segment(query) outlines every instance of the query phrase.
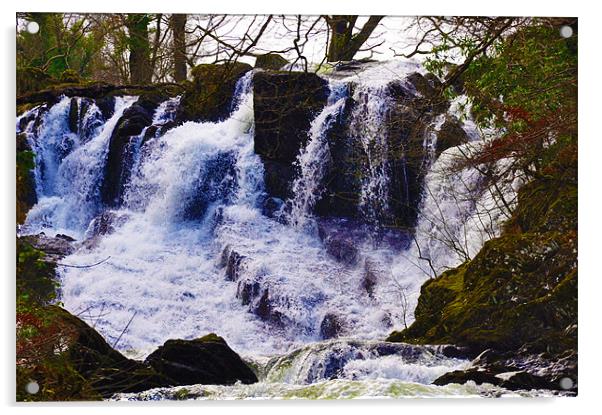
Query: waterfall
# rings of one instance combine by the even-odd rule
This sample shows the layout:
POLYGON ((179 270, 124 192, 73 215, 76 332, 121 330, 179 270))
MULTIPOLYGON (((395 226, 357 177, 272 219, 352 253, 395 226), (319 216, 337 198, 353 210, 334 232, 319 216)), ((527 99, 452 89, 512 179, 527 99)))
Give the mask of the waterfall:
MULTIPOLYGON (((118 349, 142 356, 170 338, 194 338, 212 331, 222 335, 235 350, 250 356, 285 354, 270 363, 269 378, 279 382, 294 378, 294 383, 328 381, 328 362, 337 362, 339 378, 349 380, 391 376, 424 383, 462 363, 444 360, 432 350, 416 352, 419 357, 412 361, 401 349, 386 355, 376 351, 373 341, 410 322, 421 285, 433 272, 421 257, 429 257, 437 273, 463 261, 445 240, 457 240, 472 256, 495 231, 505 212, 476 169, 464 169, 450 176, 446 167, 460 150, 469 152, 469 147, 451 148, 435 160, 437 133, 444 116, 436 118, 421 142, 425 152, 425 189, 415 233, 417 244, 396 244, 384 237, 377 246, 366 242, 365 223, 378 224, 390 216, 391 174, 388 120, 396 102, 388 87, 389 81, 330 79, 330 94, 324 108, 315 115, 296 161, 297 176, 291 180, 292 197, 287 201, 289 221, 280 221, 263 214, 266 195, 264 163, 254 151, 253 72, 249 72, 238 81, 229 117, 219 122, 173 122, 181 100, 176 96, 157 105, 150 122, 139 134, 128 138, 127 180, 122 183, 122 203, 116 207, 103 205, 100 193, 113 132, 137 97, 117 97, 113 114, 106 120, 94 99, 62 98, 55 105, 35 108, 17 118, 17 131, 25 133, 36 156, 35 177, 39 199, 28 215, 20 233, 67 234, 77 239, 76 252, 61 261, 73 265, 102 264, 91 268, 60 267, 62 301, 67 309, 90 323, 112 344, 119 337, 118 349), (325 193, 325 179, 333 162, 333 147, 341 142, 358 150, 358 159, 349 161, 358 172, 359 217, 333 217, 334 229, 313 233, 311 223, 323 221, 314 210, 325 193), (337 123, 344 127, 339 141, 328 141, 337 123), (76 104, 79 116, 75 125, 69 114, 76 104), (460 201, 454 194, 472 195, 460 201), (348 343, 348 336, 360 343, 348 343)), ((501 190, 512 199, 511 186, 501 190)))
MULTIPOLYGON (((48 228, 58 230, 62 233, 81 237, 91 219, 101 211, 99 189, 110 137, 121 115, 137 99, 133 97, 120 97, 116 99, 114 113, 110 119, 93 130, 94 136, 85 141, 87 135, 79 136, 71 131, 68 124, 70 98, 64 97, 44 114, 40 129, 29 134, 28 140, 36 156, 35 177, 39 201, 28 214, 24 227, 29 232, 40 232, 48 228)), ((101 113, 92 108, 83 118, 84 125, 97 120, 101 113)))
POLYGON ((388 93, 387 85, 381 86, 360 85, 353 94, 356 105, 351 116, 351 139, 356 140, 361 144, 365 157, 365 169, 361 178, 361 187, 359 208, 365 218, 372 222, 376 223, 387 216, 389 207, 389 185, 390 167, 388 163, 388 150, 387 117, 392 101, 388 93))
POLYGON ((326 164, 330 155, 326 134, 343 110, 347 96, 347 84, 330 81, 330 94, 325 107, 312 122, 308 135, 309 139, 305 148, 301 150, 296 163, 299 168, 299 174, 292 184, 291 189, 294 196, 289 202, 290 206, 289 220, 292 225, 298 227, 303 227, 311 216, 313 207, 321 195, 323 190, 321 182, 325 172, 326 164))

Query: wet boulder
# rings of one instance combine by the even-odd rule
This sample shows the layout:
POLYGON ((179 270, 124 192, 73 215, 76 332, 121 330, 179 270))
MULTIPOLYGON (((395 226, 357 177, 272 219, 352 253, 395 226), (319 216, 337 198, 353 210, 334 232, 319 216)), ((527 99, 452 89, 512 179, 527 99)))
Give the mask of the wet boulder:
POLYGON ((255 68, 267 70, 279 70, 289 63, 285 58, 278 54, 274 53, 268 53, 256 57, 255 68))
POLYGON ((260 155, 264 163, 266 187, 269 195, 285 199, 290 195, 290 183, 296 173, 293 165, 301 148, 305 147, 308 138, 307 133, 315 116, 325 106, 329 91, 328 85, 325 80, 314 74, 297 72, 266 72, 255 73, 254 80, 254 108, 255 130, 254 144, 255 152, 260 155))
POLYGON ((199 220, 203 219, 211 206, 217 202, 226 202, 230 201, 237 186, 236 161, 236 154, 232 151, 216 153, 203 164, 199 165, 197 172, 191 171, 190 174, 194 179, 193 188, 189 195, 182 202, 182 217, 187 220, 199 220))
POLYGON ((436 150, 437 156, 449 148, 457 146, 469 142, 469 138, 467 134, 456 117, 450 116, 446 116, 445 120, 437 133, 437 137, 436 150))
POLYGON ((113 207, 118 207, 122 202, 123 190, 125 185, 129 179, 131 171, 130 170, 134 160, 136 140, 145 128, 152 124, 154 109, 150 110, 148 104, 142 105, 135 103, 125 111, 117 123, 112 133, 109 143, 109 148, 106 161, 104 179, 101 189, 101 193, 102 201, 107 205, 113 207))
POLYGON ((320 327, 320 338, 325 340, 339 337, 342 333, 344 329, 344 321, 341 316, 334 313, 327 313, 322 320, 320 327))
POLYGON ((231 281, 237 281, 241 277, 243 269, 241 268, 244 266, 243 261, 247 258, 234 250, 227 246, 222 253, 221 264, 225 269, 225 276, 226 280, 231 281))
POLYGON ((224 119, 229 116, 237 81, 247 72, 253 68, 249 64, 238 62, 219 64, 204 64, 198 65, 191 70, 192 81, 185 84, 185 91, 181 99, 181 104, 178 109, 176 120, 178 124, 187 121, 207 122, 205 121, 216 122, 224 119))
POLYGON ((224 339, 214 334, 210 334, 194 340, 169 340, 148 356, 145 362, 162 375, 172 380, 175 385, 209 384, 220 385, 231 385, 237 382, 241 382, 245 384, 251 384, 258 381, 257 377, 238 355, 228 345, 224 339))
MULTIPOLYGON (((318 223, 318 234, 324 245, 328 254, 341 263, 352 266, 358 263, 360 255, 358 248, 358 237, 354 234, 353 230, 341 225, 338 221, 325 220, 318 223)), ((347 222, 345 220, 343 224, 347 222)))
POLYGON ((364 265, 364 274, 361 283, 362 288, 366 291, 369 296, 372 297, 374 293, 375 287, 380 279, 379 277, 383 270, 379 266, 377 262, 370 258, 366 258, 364 265))

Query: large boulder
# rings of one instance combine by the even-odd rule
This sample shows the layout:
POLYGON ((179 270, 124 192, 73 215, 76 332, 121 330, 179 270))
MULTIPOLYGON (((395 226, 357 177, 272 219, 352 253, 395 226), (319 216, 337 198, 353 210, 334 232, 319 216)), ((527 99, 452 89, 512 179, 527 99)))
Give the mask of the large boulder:
POLYGON ((178 385, 204 384, 231 385, 237 382, 241 382, 245 384, 251 384, 258 381, 257 377, 238 355, 230 348, 224 339, 214 334, 210 334, 194 340, 169 340, 148 356, 145 362, 155 369, 159 373, 171 379, 178 385))
POLYGON ((274 53, 268 53, 256 57, 255 68, 267 70, 279 70, 289 63, 285 58, 278 54, 274 53))
POLYGON ((109 143, 109 148, 106 161, 104 179, 101 190, 102 201, 108 206, 116 207, 121 206, 124 187, 129 180, 137 146, 136 140, 142 140, 140 136, 144 129, 152 124, 154 112, 160 103, 168 97, 159 93, 146 93, 141 96, 136 103, 126 109, 113 130, 109 143))
POLYGON ((201 64, 191 69, 192 81, 187 83, 176 118, 177 122, 192 121, 203 122, 207 121, 214 122, 225 119, 229 115, 237 81, 247 72, 253 68, 249 65, 238 61, 224 64, 201 64))
POLYGON ((290 195, 290 182, 295 174, 293 165, 301 148, 305 147, 311 122, 319 111, 325 106, 329 91, 327 82, 315 74, 300 72, 258 72, 254 77, 255 152, 260 155, 265 164, 266 187, 269 195, 285 199, 290 195))

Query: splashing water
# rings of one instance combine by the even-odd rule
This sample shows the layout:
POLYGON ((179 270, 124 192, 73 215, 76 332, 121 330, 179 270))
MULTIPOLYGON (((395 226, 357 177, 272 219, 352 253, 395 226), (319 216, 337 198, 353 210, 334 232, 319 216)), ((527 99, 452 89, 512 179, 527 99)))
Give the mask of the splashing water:
MULTIPOLYGON (((498 194, 489 189, 476 169, 464 169, 450 176, 445 169, 459 151, 469 151, 469 147, 449 149, 433 162, 436 135, 424 136, 424 148, 431 156, 414 242, 409 249, 385 246, 380 250, 356 240, 357 261, 347 264, 333 258, 322 239, 306 224, 311 223, 313 209, 322 192, 324 174, 330 154, 326 135, 345 107, 348 83, 331 79, 331 94, 325 107, 311 123, 307 144, 297 158, 300 175, 293 181, 288 224, 262 215, 262 203, 265 198, 262 161, 254 152, 252 75, 251 71, 238 82, 230 116, 219 123, 188 122, 167 131, 179 104, 179 97, 164 101, 154 112, 152 126, 157 132, 147 135, 148 127, 131 142, 137 147, 120 209, 106 210, 99 195, 111 134, 126 109, 136 101, 136 97, 117 97, 114 113, 106 122, 94 102, 88 106, 75 134, 68 125, 70 99, 64 98, 50 108, 38 107, 17 118, 17 130, 25 132, 36 155, 36 181, 39 200, 29 213, 20 233, 63 233, 79 239, 78 251, 62 260, 66 265, 102 264, 92 268, 61 268, 61 298, 66 308, 95 327, 116 348, 141 358, 169 338, 195 338, 213 331, 224 337, 233 349, 253 359, 285 353, 263 362, 264 377, 259 385, 201 388, 203 396, 289 396, 347 394, 355 396, 400 395, 417 388, 428 395, 435 387, 425 385, 444 372, 463 367, 467 362, 449 359, 428 348, 407 349, 373 341, 410 322, 421 284, 430 276, 465 260, 454 247, 460 246, 471 256, 494 234, 505 213, 498 194), (314 343, 324 339, 324 323, 336 320, 342 340, 314 343), (374 293, 367 292, 365 282, 367 274, 378 275, 374 293), (109 221, 105 231, 99 232, 102 221, 109 221), (321 390, 307 390, 308 382, 321 390), (387 347, 395 349, 389 353, 381 352, 387 347), (455 195, 470 195, 459 200, 455 195)), ((361 210, 367 220, 377 221, 387 215, 389 186, 388 141, 385 126, 391 101, 385 83, 363 83, 355 88, 349 139, 359 143, 367 158, 361 182, 361 210)), ((509 180, 502 194, 511 201, 520 179, 509 180)), ((477 390, 447 388, 448 393, 481 393, 477 390)), ((171 389, 155 392, 169 397, 171 389)))
POLYGON ((310 127, 308 144, 300 153, 297 160, 300 172, 298 177, 293 182, 291 188, 294 196, 290 202, 290 207, 289 221, 293 226, 302 228, 311 216, 313 207, 322 194, 321 182, 324 175, 326 164, 330 156, 330 152, 326 135, 331 126, 343 110, 347 96, 347 85, 343 83, 330 82, 330 94, 325 107, 322 111, 312 122, 310 127))

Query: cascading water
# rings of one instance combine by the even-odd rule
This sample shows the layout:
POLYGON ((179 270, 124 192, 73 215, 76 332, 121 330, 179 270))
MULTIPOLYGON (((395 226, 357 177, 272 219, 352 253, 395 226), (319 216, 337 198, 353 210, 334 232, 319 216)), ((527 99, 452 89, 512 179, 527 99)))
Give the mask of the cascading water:
MULTIPOLYGON (((28 134, 28 141, 36 156, 36 167, 35 171, 36 189, 39 201, 28 214, 24 229, 30 233, 39 232, 49 229, 76 237, 81 237, 88 224, 101 210, 99 189, 110 137, 114 128, 124 111, 136 100, 132 97, 116 98, 114 113, 109 120, 95 128, 90 139, 84 143, 79 135, 72 133, 68 125, 68 118, 70 99, 66 97, 43 114, 39 131, 28 134)), ((98 119, 101 115, 97 110, 87 111, 84 122, 91 118, 98 119)))
MULTIPOLYGON (((64 233, 79 240, 78 250, 61 262, 73 265, 101 264, 89 268, 60 267, 62 300, 67 309, 90 323, 116 348, 141 357, 170 338, 195 338, 212 331, 221 334, 236 351, 258 364, 265 373, 261 385, 204 390, 221 395, 301 396, 309 391, 303 384, 321 385, 320 397, 331 393, 399 396, 409 391, 406 384, 427 384, 444 372, 463 367, 467 362, 445 357, 439 351, 418 347, 410 348, 374 342, 410 322, 421 284, 433 273, 463 262, 446 240, 458 241, 472 255, 494 233, 503 210, 485 220, 480 210, 493 211, 499 204, 499 196, 484 187, 478 170, 468 168, 446 177, 443 168, 460 149, 452 148, 429 165, 425 181, 425 193, 415 233, 416 244, 406 247, 373 245, 355 241, 357 253, 352 262, 335 259, 312 227, 306 227, 323 190, 324 169, 331 155, 327 137, 333 122, 344 113, 349 81, 331 79, 329 101, 311 123, 307 143, 297 158, 299 176, 293 180, 288 224, 262 214, 264 164, 254 152, 252 72, 239 79, 229 118, 217 123, 188 122, 168 130, 179 105, 179 97, 162 102, 153 113, 152 123, 130 142, 135 146, 121 205, 111 210, 101 203, 100 192, 111 135, 124 111, 136 102, 136 97, 117 97, 113 115, 106 121, 94 103, 88 104, 75 133, 69 126, 69 97, 48 108, 37 108, 17 118, 18 130, 25 132, 36 155, 36 180, 39 201, 29 213, 20 233, 64 233), (449 195, 468 192, 474 197, 461 202, 449 195), (336 336, 343 340, 319 341, 336 336)), ((361 183, 360 209, 366 222, 378 221, 388 214, 389 181, 387 120, 391 99, 383 81, 376 85, 366 82, 355 86, 348 139, 358 143, 365 155, 361 183)), ((424 137, 424 148, 433 155, 437 126, 424 137)), ((479 393, 473 390, 448 388, 451 393, 479 393)), ((425 394, 433 393, 434 386, 421 385, 425 394)), ((512 186, 501 191, 512 197, 512 186)))
POLYGON ((389 107, 392 102, 387 92, 387 85, 382 86, 364 86, 356 89, 354 96, 357 105, 352 114, 351 128, 352 134, 351 138, 360 142, 365 155, 365 170, 361 176, 360 209, 363 215, 370 221, 377 223, 388 215, 389 185, 390 168, 388 162, 387 118, 389 107))
POLYGON ((290 202, 290 223, 297 227, 303 227, 311 216, 314 205, 320 197, 323 190, 321 186, 326 163, 329 157, 329 147, 326 135, 332 124, 344 109, 348 87, 344 82, 330 81, 330 94, 325 107, 319 115, 313 120, 308 134, 309 138, 308 143, 298 156, 297 163, 300 172, 298 177, 293 181, 291 189, 294 196, 290 202))

